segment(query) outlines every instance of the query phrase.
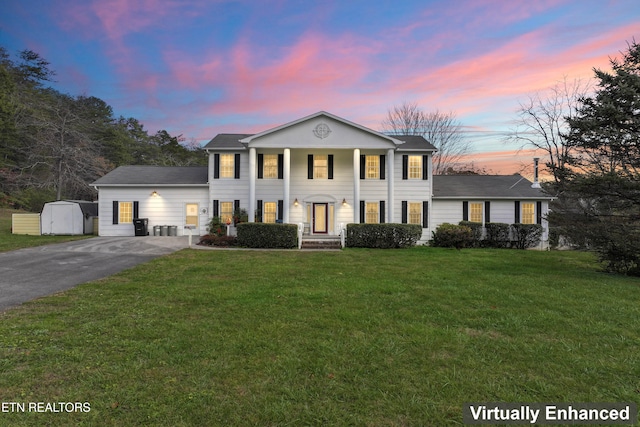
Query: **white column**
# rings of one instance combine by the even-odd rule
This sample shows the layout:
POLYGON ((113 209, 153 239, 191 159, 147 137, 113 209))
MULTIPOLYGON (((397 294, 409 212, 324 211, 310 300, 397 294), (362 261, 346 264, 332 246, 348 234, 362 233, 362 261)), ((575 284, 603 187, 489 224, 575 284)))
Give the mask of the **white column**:
POLYGON ((395 203, 394 190, 394 149, 389 149, 387 152, 387 157, 386 161, 387 167, 387 175, 386 175, 388 187, 387 206, 388 211, 387 222, 391 223, 395 222, 394 217, 394 207, 395 203))
POLYGON ((360 223, 360 150, 356 148, 353 152, 353 168, 354 172, 353 179, 354 183, 353 196, 353 201, 354 223, 360 223))
POLYGON ((207 208, 210 213, 210 217, 214 216, 213 215, 212 206, 214 188, 214 178, 213 180, 214 172, 214 154, 209 151, 208 166, 208 189, 209 197, 208 204, 207 208))
POLYGON ((254 222, 254 218, 256 206, 256 196, 255 192, 256 182, 256 152, 255 148, 249 148, 249 194, 248 217, 248 222, 254 222))
POLYGON ((284 210, 283 215, 283 223, 289 223, 290 221, 290 161, 290 148, 285 148, 283 158, 284 165, 283 166, 283 184, 284 188, 283 201, 283 205, 284 210))

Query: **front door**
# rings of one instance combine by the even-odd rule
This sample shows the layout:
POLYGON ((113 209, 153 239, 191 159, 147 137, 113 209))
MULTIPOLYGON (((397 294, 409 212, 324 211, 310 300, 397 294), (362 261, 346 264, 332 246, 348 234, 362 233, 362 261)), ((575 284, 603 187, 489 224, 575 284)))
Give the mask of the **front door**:
POLYGON ((198 212, 199 208, 197 203, 187 203, 185 211, 186 215, 185 216, 185 225, 193 227, 197 229, 199 224, 198 217, 198 212))
POLYGON ((313 233, 317 233, 326 234, 328 230, 328 203, 313 203, 313 233))

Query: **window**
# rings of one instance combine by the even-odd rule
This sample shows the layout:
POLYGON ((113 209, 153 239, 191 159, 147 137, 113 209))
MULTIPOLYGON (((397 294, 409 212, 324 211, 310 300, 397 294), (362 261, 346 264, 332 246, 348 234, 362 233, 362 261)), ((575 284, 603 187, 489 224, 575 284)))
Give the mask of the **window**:
POLYGON ((234 158, 234 154, 220 154, 220 178, 235 178, 234 158))
POLYGON ((264 154, 263 159, 263 179, 278 179, 278 154, 264 154))
POLYGON ((365 223, 379 223, 378 203, 372 202, 369 202, 365 203, 365 223))
POLYGON ((422 224, 421 218, 422 210, 422 203, 417 203, 411 202, 407 205, 409 205, 409 212, 408 223, 411 224, 422 224))
POLYGON ((521 223, 526 224, 535 224, 535 204, 533 203, 522 203, 522 214, 521 223))
POLYGON ((186 225, 194 226, 198 226, 198 204, 194 204, 188 203, 185 208, 185 221, 186 225))
POLYGON ((276 202, 265 202, 263 208, 263 222, 266 223, 275 223, 276 221, 277 206, 276 202))
POLYGON ((133 223, 133 202, 119 202, 119 223, 133 223))
POLYGON ((379 177, 380 166, 379 164, 380 160, 380 156, 376 155, 366 155, 365 170, 365 175, 366 179, 378 179, 379 177))
POLYGON ((477 202, 473 202, 469 203, 469 220, 470 222, 481 223, 483 222, 483 203, 477 202))
POLYGON ((225 224, 228 222, 233 222, 233 209, 234 205, 233 202, 221 202, 220 205, 220 213, 221 221, 225 224))
POLYGON ((328 179, 328 155, 313 155, 313 173, 314 171, 313 178, 316 179, 328 179))
POLYGON ((409 155, 408 158, 408 175, 409 179, 422 179, 422 156, 409 155))

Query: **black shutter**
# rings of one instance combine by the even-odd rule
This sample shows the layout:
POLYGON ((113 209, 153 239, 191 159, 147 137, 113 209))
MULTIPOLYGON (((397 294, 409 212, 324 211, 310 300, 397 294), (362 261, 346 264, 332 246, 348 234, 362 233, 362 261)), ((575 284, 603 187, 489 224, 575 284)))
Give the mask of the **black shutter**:
POLYGON ((384 180, 385 178, 386 166, 386 156, 384 155, 380 155, 379 162, 379 168, 380 166, 379 175, 381 180, 384 180))
POLYGON ((134 201, 133 204, 133 218, 137 219, 138 217, 139 219, 139 203, 138 201, 134 201))
POLYGON ((219 217, 219 200, 213 200, 212 213, 212 217, 217 218, 215 217, 219 217))
POLYGON ((314 175, 314 169, 313 171, 314 161, 313 156, 314 155, 310 154, 308 156, 308 179, 313 179, 314 175))
POLYGON ((402 207, 401 222, 404 224, 408 223, 408 205, 407 201, 402 201, 402 207))
POLYGON ((362 201, 359 202, 360 206, 360 223, 365 223, 365 201, 360 200, 362 201))
POLYGON ((489 223, 491 222, 490 215, 490 201, 485 201, 485 223, 489 223))
POLYGON ((283 179, 284 173, 284 155, 282 154, 278 154, 278 179, 283 179))
POLYGON ((514 223, 520 223, 520 201, 515 201, 514 206, 514 223))
POLYGON ((462 209, 463 211, 463 221, 468 221, 469 215, 468 209, 469 211, 468 201, 463 201, 462 209))
POLYGON ((112 224, 118 224, 119 222, 119 202, 117 201, 113 201, 112 204, 113 208, 112 209, 112 224))
POLYGON ((403 180, 407 180, 408 178, 408 155, 403 155, 402 158, 402 178, 403 180))
POLYGON ((257 156, 257 179, 263 179, 264 175, 264 170, 263 172, 264 166, 264 155, 260 153, 257 156))
POLYGON ((542 224, 542 203, 543 202, 539 201, 537 202, 536 203, 536 223, 540 225, 542 224))
POLYGON ((220 177, 220 154, 216 153, 214 155, 214 179, 219 179, 220 177))
POLYGON ((428 155, 423 155, 422 158, 422 178, 423 180, 427 180, 428 178, 428 155))
POLYGON ((234 212, 240 209, 240 200, 234 200, 234 212))
POLYGON ((329 154, 328 157, 328 179, 333 179, 334 167, 334 156, 331 154, 329 154))
POLYGON ((428 208, 429 202, 427 201, 423 201, 423 219, 422 217, 423 223, 423 228, 428 228, 429 224, 428 220, 429 216, 429 212, 428 208))
POLYGON ((385 217, 386 217, 385 213, 385 208, 386 204, 385 201, 380 201, 379 206, 379 222, 381 223, 385 223, 385 217))
POLYGON ((257 200, 257 222, 262 222, 263 215, 262 213, 263 201, 261 200, 257 200))
POLYGON ((284 202, 283 200, 278 200, 278 201, 277 220, 281 221, 283 220, 284 202))
POLYGON ((366 175, 366 155, 360 155, 360 180, 365 179, 366 175))
POLYGON ((234 178, 236 179, 240 179, 240 154, 235 154, 234 163, 235 173, 234 178))

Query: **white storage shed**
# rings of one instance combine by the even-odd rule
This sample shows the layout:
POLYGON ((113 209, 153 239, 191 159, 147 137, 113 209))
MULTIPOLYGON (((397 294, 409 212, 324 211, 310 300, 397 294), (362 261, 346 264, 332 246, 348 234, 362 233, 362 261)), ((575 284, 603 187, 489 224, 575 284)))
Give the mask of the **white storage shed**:
POLYGON ((72 235, 93 234, 93 219, 98 216, 98 203, 86 201, 57 201, 46 203, 44 206, 41 215, 41 231, 43 235, 47 234, 58 235, 72 235))

